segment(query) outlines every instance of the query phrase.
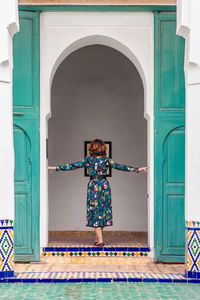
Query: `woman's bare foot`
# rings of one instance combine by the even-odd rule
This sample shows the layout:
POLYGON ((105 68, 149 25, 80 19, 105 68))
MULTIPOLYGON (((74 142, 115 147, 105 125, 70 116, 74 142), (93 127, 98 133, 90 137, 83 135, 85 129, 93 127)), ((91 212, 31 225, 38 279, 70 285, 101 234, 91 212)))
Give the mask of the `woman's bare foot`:
POLYGON ((95 240, 94 245, 98 244, 98 238, 96 236, 95 240))
POLYGON ((105 245, 103 242, 101 243, 97 243, 96 246, 101 246, 101 247, 105 245))
POLYGON ((95 243, 97 240, 98 245, 100 243, 103 243, 102 228, 100 227, 96 227, 95 230, 96 236, 95 243))

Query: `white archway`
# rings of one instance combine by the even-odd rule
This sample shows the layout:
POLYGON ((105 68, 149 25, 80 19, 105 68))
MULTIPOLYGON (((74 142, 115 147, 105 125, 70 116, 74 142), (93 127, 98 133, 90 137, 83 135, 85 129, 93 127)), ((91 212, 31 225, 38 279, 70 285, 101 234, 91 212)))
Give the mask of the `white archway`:
POLYGON ((144 89, 144 116, 147 120, 149 117, 149 115, 146 109, 147 108, 146 85, 146 80, 144 71, 140 62, 133 52, 130 51, 130 49, 119 41, 112 38, 108 36, 98 35, 90 35, 92 36, 87 36, 75 41, 70 45, 66 48, 63 51, 57 58, 53 66, 50 76, 50 80, 49 84, 51 87, 53 79, 53 78, 57 69, 64 59, 68 56, 73 52, 81 48, 86 46, 98 44, 101 45, 108 46, 117 50, 123 54, 134 64, 138 71, 142 80, 144 89))
POLYGON ((42 13, 41 16, 41 109, 40 131, 41 139, 41 172, 40 215, 40 241, 41 247, 46 246, 48 241, 48 177, 46 165, 46 139, 48 136, 48 128, 47 123, 51 113, 51 84, 56 71, 61 62, 71 53, 80 48, 90 45, 99 44, 111 47, 117 50, 126 56, 136 67, 141 77, 144 88, 144 117, 147 119, 148 137, 147 145, 148 149, 148 165, 150 169, 148 176, 148 234, 149 244, 153 249, 153 233, 154 235, 153 220, 154 216, 153 211, 154 207, 153 186, 153 167, 154 163, 153 138, 153 13, 130 13, 129 15, 122 13, 85 13, 70 13, 66 12, 62 13, 54 12, 56 13, 42 13), (78 32, 76 25, 80 26, 78 32), (128 31, 129 35, 124 33, 128 31))

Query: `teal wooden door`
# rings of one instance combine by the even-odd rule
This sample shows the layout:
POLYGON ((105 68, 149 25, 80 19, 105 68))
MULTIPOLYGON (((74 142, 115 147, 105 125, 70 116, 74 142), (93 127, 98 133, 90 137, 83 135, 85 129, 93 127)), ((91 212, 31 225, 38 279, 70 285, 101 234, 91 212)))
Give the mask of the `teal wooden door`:
POLYGON ((15 169, 15 221, 14 232, 15 260, 35 261, 40 259, 39 226, 39 173, 40 168, 39 151, 39 91, 39 14, 32 12, 20 12, 20 32, 15 35, 13 42, 13 58, 14 62, 13 75, 13 108, 14 124, 13 128, 14 132, 15 169))
POLYGON ((184 197, 185 179, 185 92, 184 69, 184 39, 176 35, 176 16, 173 14, 156 14, 155 15, 155 115, 155 132, 154 136, 155 140, 155 176, 154 180, 155 200, 155 257, 157 261, 170 261, 179 262, 184 261, 185 245, 185 201, 184 197))

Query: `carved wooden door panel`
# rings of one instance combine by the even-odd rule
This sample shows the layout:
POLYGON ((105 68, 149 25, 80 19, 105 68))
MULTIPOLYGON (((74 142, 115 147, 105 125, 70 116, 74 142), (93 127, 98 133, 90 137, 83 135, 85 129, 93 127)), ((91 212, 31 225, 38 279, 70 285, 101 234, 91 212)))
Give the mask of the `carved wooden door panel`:
POLYGON ((21 260, 32 261, 40 259, 39 226, 40 205, 39 204, 40 153, 39 134, 39 115, 40 113, 39 82, 39 13, 20 11, 20 32, 14 36, 13 45, 13 105, 14 127, 14 140, 15 162, 15 216, 14 231, 15 253, 15 260, 21 260))
POLYGON ((184 197, 185 181, 185 92, 184 69, 184 39, 176 35, 176 16, 173 14, 156 14, 155 18, 155 112, 155 175, 154 179, 155 201, 155 252, 156 260, 161 261, 184 261, 185 245, 185 201, 184 197))

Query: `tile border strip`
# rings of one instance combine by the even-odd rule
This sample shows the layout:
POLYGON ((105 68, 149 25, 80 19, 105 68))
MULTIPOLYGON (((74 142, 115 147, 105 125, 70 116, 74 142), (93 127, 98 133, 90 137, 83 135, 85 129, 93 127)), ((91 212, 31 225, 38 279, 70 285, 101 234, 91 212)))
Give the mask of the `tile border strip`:
POLYGON ((12 220, 7 219, 3 220, 0 220, 0 229, 3 229, 5 227, 12 227, 12 229, 14 225, 14 221, 12 220))
POLYGON ((58 257, 62 258, 69 257, 118 257, 135 258, 148 257, 148 252, 130 252, 104 251, 86 251, 88 252, 80 251, 73 251, 69 252, 44 252, 43 251, 42 256, 47 258, 50 257, 58 257))
POLYGON ((199 228, 200 230, 200 222, 198 221, 186 221, 186 228, 199 228))
POLYGON ((87 245, 89 246, 78 246, 80 247, 73 246, 67 247, 69 246, 64 247, 60 246, 53 246, 45 247, 43 248, 43 252, 49 252, 54 251, 54 252, 79 251, 119 251, 124 252, 122 251, 141 252, 149 252, 151 251, 150 247, 138 246, 139 247, 124 246, 118 247, 114 246, 110 246, 98 247, 87 245))
POLYGON ((59 283, 66 282, 64 283, 77 282, 147 282, 170 283, 200 283, 200 279, 188 279, 183 276, 185 275, 177 274, 151 273, 127 272, 40 272, 24 272, 22 273, 16 273, 14 277, 0 279, 0 283, 18 283, 16 282, 25 283, 50 283, 55 282, 59 283), (61 278, 55 278, 62 274, 61 278))
POLYGON ((61 247, 57 246, 59 247, 47 247, 43 248, 42 256, 45 257, 119 257, 136 258, 145 257, 149 256, 150 251, 150 247, 95 247, 91 246, 81 247, 61 247))

